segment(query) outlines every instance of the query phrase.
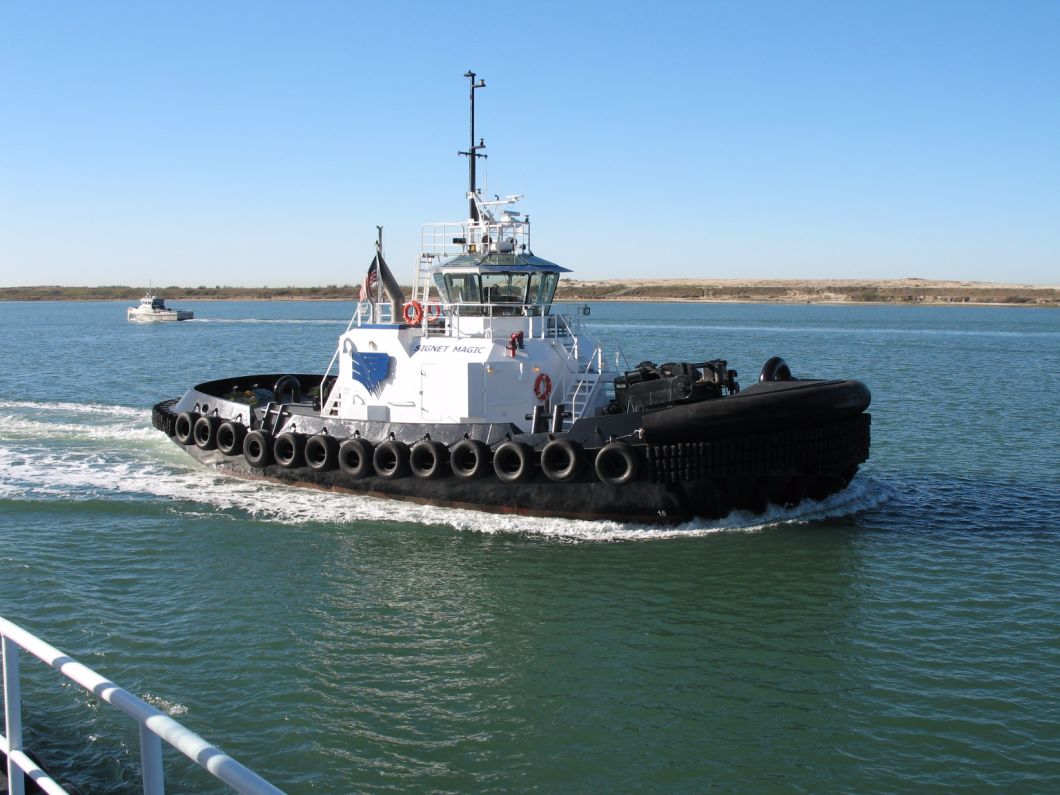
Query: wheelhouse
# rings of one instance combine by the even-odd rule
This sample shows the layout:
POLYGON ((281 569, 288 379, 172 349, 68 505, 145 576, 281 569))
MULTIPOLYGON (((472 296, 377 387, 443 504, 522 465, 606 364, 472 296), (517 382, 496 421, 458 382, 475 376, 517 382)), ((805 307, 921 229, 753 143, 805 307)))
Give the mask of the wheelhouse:
POLYGON ((483 264, 481 258, 465 254, 433 270, 432 277, 433 285, 442 304, 453 309, 463 316, 487 315, 498 316, 539 316, 549 315, 560 277, 567 269, 531 255, 518 255, 508 264, 483 264))

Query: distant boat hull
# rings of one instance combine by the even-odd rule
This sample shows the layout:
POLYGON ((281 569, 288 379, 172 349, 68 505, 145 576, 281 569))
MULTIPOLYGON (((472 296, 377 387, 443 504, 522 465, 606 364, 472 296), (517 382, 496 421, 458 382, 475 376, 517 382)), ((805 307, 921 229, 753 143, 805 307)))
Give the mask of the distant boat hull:
POLYGON ((142 322, 146 323, 157 322, 172 322, 190 320, 194 318, 194 312, 187 310, 168 310, 161 312, 140 312, 135 308, 129 308, 127 315, 127 320, 131 322, 142 322))
POLYGON ((164 298, 148 293, 140 301, 140 305, 127 308, 127 320, 131 322, 169 322, 189 320, 193 319, 194 315, 193 311, 170 308, 166 306, 164 298))

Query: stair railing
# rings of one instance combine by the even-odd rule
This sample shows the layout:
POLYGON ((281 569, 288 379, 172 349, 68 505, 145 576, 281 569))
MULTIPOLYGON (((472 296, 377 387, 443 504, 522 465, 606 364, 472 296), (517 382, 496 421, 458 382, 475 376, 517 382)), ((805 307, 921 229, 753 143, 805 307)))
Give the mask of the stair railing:
POLYGON ((567 396, 571 406, 571 424, 585 414, 584 410, 587 405, 593 389, 598 382, 602 371, 602 347, 598 345, 589 357, 584 370, 578 370, 573 391, 567 396), (586 388, 585 402, 578 411, 577 402, 583 387, 586 388), (592 368, 595 363, 597 368, 595 373, 592 368))

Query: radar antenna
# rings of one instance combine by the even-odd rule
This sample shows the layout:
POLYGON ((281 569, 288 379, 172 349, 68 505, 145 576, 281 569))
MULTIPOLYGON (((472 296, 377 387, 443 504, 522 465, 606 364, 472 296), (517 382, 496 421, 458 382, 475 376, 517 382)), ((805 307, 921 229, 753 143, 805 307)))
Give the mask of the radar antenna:
POLYGON ((480 158, 486 159, 487 155, 478 151, 485 149, 484 140, 480 138, 479 143, 475 145, 475 90, 481 88, 485 88, 485 80, 476 80, 476 74, 470 70, 463 75, 470 80, 470 142, 468 151, 461 151, 457 154, 469 157, 469 208, 471 220, 477 222, 481 220, 475 196, 477 195, 476 160, 480 158))

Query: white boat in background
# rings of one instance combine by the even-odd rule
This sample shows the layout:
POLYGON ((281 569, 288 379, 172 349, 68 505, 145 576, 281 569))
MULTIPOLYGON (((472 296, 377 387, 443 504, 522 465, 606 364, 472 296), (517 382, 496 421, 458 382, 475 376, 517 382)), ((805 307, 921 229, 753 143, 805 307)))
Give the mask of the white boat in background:
POLYGON ((139 306, 127 308, 127 320, 141 322, 172 321, 180 321, 193 319, 194 313, 188 310, 166 308, 163 298, 147 293, 140 301, 139 306))

